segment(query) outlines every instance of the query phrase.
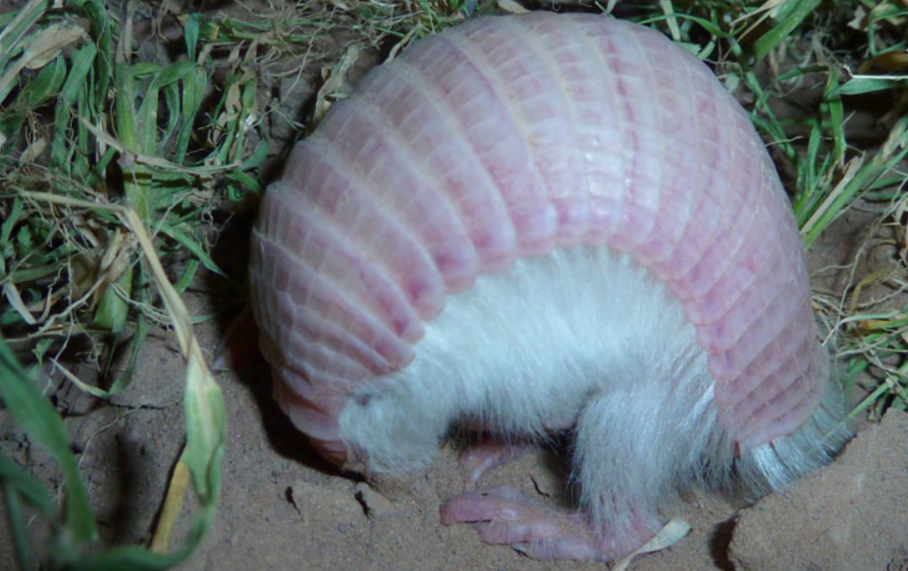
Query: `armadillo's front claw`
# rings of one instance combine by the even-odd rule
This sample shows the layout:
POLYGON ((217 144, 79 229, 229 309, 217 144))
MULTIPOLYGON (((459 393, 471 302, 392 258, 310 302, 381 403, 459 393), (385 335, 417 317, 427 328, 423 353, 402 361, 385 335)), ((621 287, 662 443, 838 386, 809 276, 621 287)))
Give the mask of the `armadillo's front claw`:
POLYGON ((599 533, 584 514, 564 513, 543 506, 526 498, 508 485, 463 494, 442 504, 440 511, 442 524, 471 523, 482 540, 491 544, 509 544, 516 550, 534 559, 543 560, 561 559, 606 561, 627 554, 643 544, 639 538, 620 537, 607 533, 599 533))

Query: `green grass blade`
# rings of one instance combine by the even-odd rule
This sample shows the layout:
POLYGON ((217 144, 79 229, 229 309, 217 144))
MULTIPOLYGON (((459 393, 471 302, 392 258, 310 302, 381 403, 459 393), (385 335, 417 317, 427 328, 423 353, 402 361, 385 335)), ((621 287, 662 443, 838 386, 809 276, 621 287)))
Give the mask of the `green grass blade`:
MULTIPOLYGON (((17 141, 20 129, 25 116, 56 96, 66 76, 66 65, 64 56, 59 56, 41 70, 35 78, 27 82, 15 99, 3 113, 4 117, 0 120, 0 129, 9 141, 17 141)), ((15 145, 8 145, 10 149, 15 145)))
POLYGON ((0 226, 0 251, 5 251, 10 241, 10 237, 15 226, 18 223, 23 211, 23 202, 20 197, 16 197, 13 202, 7 217, 0 226))
POLYGON ((172 238, 195 256, 211 271, 223 277, 227 277, 225 273, 221 270, 205 250, 201 244, 180 230, 172 226, 165 221, 160 227, 160 231, 172 238))
POLYGON ((208 78, 204 68, 196 67, 184 78, 182 94, 182 123, 178 137, 175 163, 182 164, 184 160, 192 134, 194 123, 208 84, 208 78))
POLYGON ((887 174, 894 168, 908 155, 908 115, 900 119, 893 128, 887 141, 871 160, 865 162, 850 180, 843 181, 841 190, 837 194, 824 197, 823 211, 818 214, 814 214, 802 230, 805 246, 809 247, 816 238, 837 219, 845 213, 854 203, 857 197, 862 196, 873 184, 879 178, 887 174))
POLYGON ((130 546, 115 548, 101 553, 88 555, 79 560, 66 565, 66 571, 162 571, 173 568, 187 558, 199 541, 187 545, 179 551, 169 554, 159 554, 137 547, 130 546))
POLYGON ((828 121, 832 135, 834 147, 832 161, 838 168, 843 165, 847 145, 844 132, 844 105, 840 95, 836 91, 839 84, 839 77, 836 68, 830 67, 828 71, 828 75, 823 102, 820 108, 821 114, 828 115, 828 121))
POLYGON ((90 34, 98 48, 94 63, 96 84, 94 88, 94 96, 91 103, 93 117, 99 115, 104 108, 108 95, 107 91, 111 80, 114 74, 111 62, 111 38, 112 32, 109 18, 106 9, 100 0, 66 0, 66 7, 82 14, 90 23, 90 34))
POLYGON ((200 263, 198 259, 190 259, 187 264, 186 267, 178 281, 174 284, 174 288, 181 294, 184 293, 196 275, 198 267, 200 263))
MULTIPOLYGON (((137 115, 138 151, 144 155, 153 156, 157 155, 157 146, 158 126, 157 121, 159 96, 159 88, 157 84, 157 73, 150 85, 146 88, 141 96, 141 103, 137 115)), ((149 196, 149 200, 153 208, 154 200, 149 196)), ((138 91, 135 96, 139 96, 138 91)))
POLYGON ((79 92, 83 88, 87 76, 92 67, 98 50, 96 45, 92 42, 86 42, 83 46, 77 49, 72 53, 71 60, 71 67, 67 79, 60 94, 60 100, 63 104, 71 106, 75 102, 79 92))
POLYGON ((0 450, 0 480, 4 488, 14 493, 28 504, 36 508, 41 516, 48 519, 53 517, 56 510, 51 496, 45 487, 23 470, 4 453, 0 450))
POLYGON ((73 52, 71 67, 56 104, 54 124, 54 133, 51 145, 51 165, 56 168, 62 167, 70 162, 71 145, 68 140, 68 126, 73 116, 73 106, 80 92, 84 87, 86 78, 91 69, 97 50, 95 43, 89 42, 73 52))
POLYGON ((38 388, 28 373, 21 366, 0 334, 0 377, 5 381, 0 384, 0 396, 10 414, 35 442, 47 451, 60 467, 67 487, 65 523, 77 541, 95 540, 97 534, 92 512, 87 497, 73 454, 70 450, 65 427, 58 413, 38 388))
MULTIPOLYGON (((20 571, 31 571, 37 568, 34 554, 28 540, 24 516, 22 512, 20 500, 16 490, 0 476, 0 485, 6 509, 7 521, 12 541, 15 548, 18 563, 20 571)), ((0 454, 0 466, 4 462, 10 462, 1 451, 0 454)))
POLYGON ((840 95, 858 95, 891 89, 903 88, 908 86, 908 80, 903 77, 895 76, 886 78, 870 77, 857 77, 849 80, 840 86, 834 93, 840 95))
POLYGON ((181 104, 179 88, 177 84, 171 84, 164 87, 163 91, 166 109, 167 124, 161 134, 156 150, 157 156, 164 156, 171 141, 171 139, 179 124, 181 115, 180 104, 181 104))
MULTIPOLYGON (((49 4, 49 0, 32 0, 24 7, 19 10, 13 20, 0 31, 0 75, 4 71, 10 61, 18 52, 28 31, 46 12, 49 4)), ((6 93, 0 93, 0 101, 5 98, 6 93)))
POLYGON ((195 62, 185 61, 181 61, 173 64, 161 70, 157 75, 151 85, 152 88, 159 89, 182 80, 185 76, 192 72, 196 67, 195 62))
POLYGON ((129 267, 115 284, 111 284, 102 295, 94 314, 92 325, 97 328, 117 335, 125 330, 130 306, 124 298, 129 298, 132 290, 133 268, 129 267), (116 292, 115 287, 121 291, 121 293, 116 292))
POLYGON ((129 360, 126 368, 120 374, 107 392, 110 395, 114 395, 120 392, 129 386, 135 371, 138 356, 150 329, 149 321, 140 315, 137 320, 135 331, 133 337, 129 360))
POLYGON ((754 45, 755 57, 757 61, 763 59, 769 52, 780 44, 801 22, 804 18, 817 8, 822 0, 786 0, 778 9, 778 22, 773 28, 758 39, 754 45))
MULTIPOLYGON (((123 63, 117 63, 115 67, 115 88, 117 136, 127 151, 140 154, 140 145, 139 118, 134 104, 138 95, 135 83, 135 76, 142 73, 147 67, 137 70, 138 65, 131 67, 123 63)), ((123 169, 124 187, 127 203, 138 212, 144 222, 150 220, 153 209, 147 189, 150 183, 150 176, 146 167, 133 161, 127 161, 123 169)), ((156 71, 159 66, 150 66, 156 71)))
POLYGON ((184 28, 184 36, 187 49, 187 56, 189 61, 194 62, 196 61, 196 51, 198 43, 200 23, 199 20, 199 14, 195 13, 191 13, 187 18, 184 28))
POLYGON ((269 150, 269 146, 266 140, 259 141, 254 150, 241 164, 241 168, 243 171, 258 168, 262 165, 267 158, 269 150))
MULTIPOLYGON (((261 184, 254 178, 240 171, 231 171, 227 173, 226 178, 233 180, 243 185, 247 189, 259 194, 263 191, 261 184)), ((230 193, 229 198, 234 201, 241 200, 246 193, 238 190, 234 193, 230 193)))

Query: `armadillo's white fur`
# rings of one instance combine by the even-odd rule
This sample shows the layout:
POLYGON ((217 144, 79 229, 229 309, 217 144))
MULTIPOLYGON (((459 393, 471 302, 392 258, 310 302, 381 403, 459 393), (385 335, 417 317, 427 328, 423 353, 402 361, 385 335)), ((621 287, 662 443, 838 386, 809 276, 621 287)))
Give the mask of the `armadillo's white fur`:
POLYGON ((820 444, 837 427, 828 407, 836 407, 837 391, 831 388, 813 419, 792 436, 752 450, 742 450, 740 459, 733 459, 732 438, 717 425, 712 380, 707 370, 706 355, 696 342, 695 329, 666 287, 626 256, 601 248, 562 248, 545 256, 522 259, 506 271, 480 276, 473 288, 449 297, 443 313, 427 325, 425 337, 416 345, 416 359, 407 367, 391 376, 366 384, 347 405, 340 418, 343 439, 370 473, 401 473, 426 468, 453 422, 464 418, 479 419, 496 435, 542 438, 550 428, 574 425, 574 476, 580 484, 581 502, 598 521, 627 526, 632 513, 650 520, 659 497, 695 479, 726 485, 735 463, 747 487, 758 492, 775 487, 827 460, 827 449, 820 444))

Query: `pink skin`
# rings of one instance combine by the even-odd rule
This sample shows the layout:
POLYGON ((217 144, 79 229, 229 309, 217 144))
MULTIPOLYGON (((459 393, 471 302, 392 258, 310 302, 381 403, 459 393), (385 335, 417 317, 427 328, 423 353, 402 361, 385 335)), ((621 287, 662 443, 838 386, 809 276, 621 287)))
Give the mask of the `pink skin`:
MULTIPOLYGON (((474 486, 487 471, 518 458, 536 446, 529 438, 511 437, 505 442, 495 437, 487 423, 473 419, 464 419, 461 423, 461 428, 479 434, 479 441, 466 449, 461 455, 459 461, 459 467, 465 484, 469 487, 474 486)), ((545 431, 552 434, 570 429, 576 424, 576 416, 556 419, 550 419, 545 425, 545 431)))
MULTIPOLYGON (((604 17, 540 14, 517 17, 477 19, 425 40, 365 77, 353 98, 335 104, 314 133, 294 150, 282 179, 265 194, 253 238, 251 276, 255 316, 262 330, 262 348, 274 371, 276 397, 295 424, 327 458, 341 466, 352 461, 337 419, 355 388, 409 366, 426 324, 443 310, 446 296, 471 288, 478 275, 507 269, 516 259, 582 243, 623 252, 667 286, 694 325, 713 380, 719 427, 743 445, 754 448, 791 433, 813 415, 827 379, 827 357, 818 344, 798 231, 778 175, 748 117, 707 68, 654 31, 604 17)), ((538 558, 602 558, 632 550, 650 537, 657 523, 650 520, 625 530, 604 530, 577 514, 556 516, 499 488, 487 493, 471 492, 444 505, 444 522, 477 522, 481 538, 494 543, 511 543, 538 558)), ((470 482, 511 455, 483 449, 466 457, 470 482)))
MULTIPOLYGON (((584 560, 607 561, 629 554, 651 538, 654 532, 642 525, 632 531, 603 533, 603 528, 592 523, 587 514, 567 512, 532 501, 510 486, 497 486, 470 491, 444 502, 440 507, 441 522, 445 525, 471 524, 481 540, 491 545, 508 545, 527 556, 539 560, 584 560)), ((503 444, 483 432, 480 442, 472 446, 461 455, 459 465, 465 484, 470 487, 474 486, 487 471, 511 461, 534 448, 533 444, 526 442, 503 444)))
POLYGON ((639 522, 620 532, 613 530, 604 533, 602 527, 594 524, 587 515, 580 513, 566 513, 561 510, 549 508, 528 500, 516 490, 508 486, 499 486, 466 493, 443 503, 440 509, 441 520, 444 525, 471 523, 481 539, 490 544, 505 544, 534 559, 543 560, 561 559, 606 561, 627 555, 652 538, 654 532, 639 522))
POLYGON ((496 441, 487 434, 483 434, 479 443, 473 445, 462 453, 459 461, 461 474, 466 485, 471 487, 475 485, 486 472, 496 467, 515 459, 534 448, 533 444, 529 442, 512 442, 507 444, 496 441))

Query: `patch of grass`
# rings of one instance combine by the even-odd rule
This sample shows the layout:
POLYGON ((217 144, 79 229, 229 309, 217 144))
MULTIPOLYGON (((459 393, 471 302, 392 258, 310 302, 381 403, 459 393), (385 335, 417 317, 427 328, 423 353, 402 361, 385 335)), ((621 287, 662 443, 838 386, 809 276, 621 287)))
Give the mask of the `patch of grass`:
MULTIPOLYGON (((129 8, 122 29, 98 0, 70 0, 61 6, 34 0, 8 16, 0 37, 0 176, 2 180, 0 242, 0 282, 4 298, 0 344, 0 395, 6 408, 31 439, 51 454, 62 472, 65 485, 64 513, 58 515, 49 494, 2 453, 1 482, 21 568, 30 569, 36 565, 34 548, 28 545, 21 505, 31 505, 50 527, 52 540, 40 557, 52 569, 165 569, 191 554, 213 518, 220 484, 220 464, 225 434, 225 417, 219 389, 209 373, 191 329, 188 313, 161 266, 160 258, 181 249, 193 256, 176 283, 188 285, 200 264, 223 276, 209 255, 209 235, 203 227, 216 192, 217 179, 239 180, 243 194, 260 190, 253 174, 259 165, 244 140, 254 111, 242 97, 232 101, 229 90, 221 94, 221 113, 208 121, 199 111, 207 93, 209 73, 202 63, 186 60, 163 66, 134 59, 129 34, 134 13, 129 8), (193 532, 174 553, 154 553, 135 546, 98 551, 94 518, 60 416, 34 382, 41 365, 47 359, 83 391, 106 399, 128 386, 145 335, 153 323, 172 327, 187 361, 185 411, 187 426, 185 448, 178 465, 188 465, 200 504, 193 532), (121 340, 132 338, 128 366, 103 388, 69 374, 60 360, 74 334, 92 340, 98 356, 107 353, 103 377, 121 340), (218 126, 217 134, 203 146, 191 140, 199 121, 218 126), (29 352, 34 365, 26 370, 18 361, 29 352)), ((190 18, 183 29, 188 42, 195 42, 197 21, 190 18)))

